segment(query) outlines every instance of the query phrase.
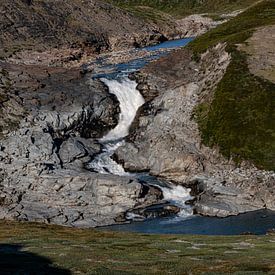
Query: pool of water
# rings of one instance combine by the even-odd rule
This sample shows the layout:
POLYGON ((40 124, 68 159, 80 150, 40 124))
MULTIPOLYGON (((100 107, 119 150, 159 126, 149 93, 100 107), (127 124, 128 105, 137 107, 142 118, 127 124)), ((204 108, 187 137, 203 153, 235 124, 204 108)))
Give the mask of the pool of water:
POLYGON ((198 216, 198 215, 183 219, 178 217, 160 218, 148 220, 141 222, 134 222, 127 224, 116 225, 100 228, 104 230, 132 232, 156 234, 187 234, 210 235, 237 235, 247 233, 262 235, 267 233, 267 231, 275 228, 275 211, 265 210, 259 210, 257 211, 250 212, 236 216, 232 216, 224 218, 198 216))

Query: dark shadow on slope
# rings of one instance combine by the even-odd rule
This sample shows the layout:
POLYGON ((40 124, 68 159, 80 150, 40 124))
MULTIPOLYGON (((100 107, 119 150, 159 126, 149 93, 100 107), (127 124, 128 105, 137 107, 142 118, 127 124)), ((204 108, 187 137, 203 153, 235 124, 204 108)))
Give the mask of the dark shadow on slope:
POLYGON ((35 274, 44 275, 53 274, 68 275, 72 273, 67 270, 52 266, 51 260, 45 257, 37 255, 33 253, 22 250, 23 246, 19 245, 4 244, 0 244, 0 274, 3 275, 21 274, 28 275, 35 274))

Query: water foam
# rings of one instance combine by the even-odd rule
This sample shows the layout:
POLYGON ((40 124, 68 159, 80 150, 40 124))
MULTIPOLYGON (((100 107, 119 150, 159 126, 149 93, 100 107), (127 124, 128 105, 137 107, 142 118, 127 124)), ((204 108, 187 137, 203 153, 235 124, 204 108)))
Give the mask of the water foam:
POLYGON ((137 110, 144 104, 144 100, 142 96, 136 88, 138 84, 134 81, 132 81, 126 77, 120 80, 115 80, 101 79, 109 88, 109 92, 115 95, 119 101, 120 105, 120 110, 121 110, 119 118, 119 122, 117 126, 113 129, 99 141, 105 142, 108 141, 113 141, 121 139, 128 135, 129 131, 129 127, 130 127, 136 115, 137 110))
POLYGON ((91 163, 87 166, 94 171, 105 174, 111 174, 123 176, 129 176, 130 174, 124 171, 124 168, 119 164, 114 161, 111 157, 116 150, 118 148, 124 143, 123 138, 128 135, 130 127, 136 115, 136 113, 139 107, 144 104, 144 100, 142 96, 136 88, 138 84, 126 77, 117 80, 115 79, 111 80, 107 79, 101 79, 108 87, 110 93, 114 94, 117 98, 119 102, 120 106, 120 110, 119 121, 116 127, 108 132, 104 137, 99 140, 104 146, 103 152, 96 156, 91 163))
POLYGON ((89 163, 88 167, 94 171, 103 174, 110 174, 122 176, 130 176, 130 174, 126 172, 125 171, 122 165, 119 164, 111 158, 114 153, 118 147, 119 148, 125 142, 123 141, 115 141, 117 142, 112 142, 106 143, 105 142, 103 151, 94 158, 92 162, 89 163))
POLYGON ((186 201, 192 200, 193 198, 190 194, 191 190, 190 188, 186 188, 180 185, 171 185, 167 187, 160 187, 163 193, 164 200, 166 200, 174 204, 179 207, 180 207, 181 211, 178 215, 182 218, 188 217, 189 216, 193 214, 193 210, 191 206, 190 205, 186 205, 186 201))

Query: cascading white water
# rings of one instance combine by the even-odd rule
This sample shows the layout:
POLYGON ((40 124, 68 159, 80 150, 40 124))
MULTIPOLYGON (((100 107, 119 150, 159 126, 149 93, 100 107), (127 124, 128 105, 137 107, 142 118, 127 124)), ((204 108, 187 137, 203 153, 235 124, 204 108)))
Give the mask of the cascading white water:
POLYGON ((116 96, 120 104, 120 111, 119 122, 117 126, 113 129, 105 136, 101 140, 102 142, 119 140, 123 138, 128 135, 129 128, 135 117, 137 112, 138 108, 144 104, 144 100, 142 96, 136 88, 138 84, 134 81, 133 81, 128 78, 125 78, 120 81, 119 80, 115 80, 101 79, 109 88, 109 92, 116 96))
POLYGON ((100 141, 104 146, 103 152, 97 156, 88 166, 96 172, 108 174, 109 173, 122 176, 125 175, 130 175, 124 171, 123 167, 114 161, 111 157, 117 148, 123 144, 123 138, 128 135, 130 127, 136 115, 138 108, 144 104, 144 100, 142 96, 136 88, 137 84, 136 82, 129 79, 127 77, 117 80, 101 79, 108 87, 110 93, 114 94, 117 98, 119 102, 120 106, 120 110, 119 121, 116 127, 108 132, 100 141))
POLYGON ((180 185, 175 185, 171 186, 171 185, 168 187, 161 187, 163 194, 164 200, 169 201, 173 203, 181 209, 179 216, 184 218, 189 216, 193 214, 193 210, 191 206, 190 205, 186 205, 185 202, 193 199, 193 198, 190 194, 191 190, 190 188, 186 188, 180 185))
MULTIPOLYGON (((100 79, 109 87, 109 92, 115 95, 119 101, 121 110, 118 124, 115 128, 109 131, 103 138, 99 140, 104 146, 103 152, 96 156, 89 165, 89 168, 99 173, 107 174, 111 174, 123 176, 134 176, 124 171, 122 166, 114 161, 111 157, 118 147, 119 147, 124 143, 123 138, 128 135, 130 127, 136 115, 138 108, 144 104, 144 100, 142 96, 136 88, 138 84, 126 77, 118 80, 100 79)), ((159 185, 155 182, 150 185, 155 185, 162 189, 164 200, 169 201, 173 203, 181 208, 180 217, 186 217, 192 215, 192 208, 184 203, 192 198, 190 195, 190 189, 185 188, 182 186, 173 186, 175 185, 163 186, 159 185)), ((149 180, 147 184, 151 184, 149 180)))

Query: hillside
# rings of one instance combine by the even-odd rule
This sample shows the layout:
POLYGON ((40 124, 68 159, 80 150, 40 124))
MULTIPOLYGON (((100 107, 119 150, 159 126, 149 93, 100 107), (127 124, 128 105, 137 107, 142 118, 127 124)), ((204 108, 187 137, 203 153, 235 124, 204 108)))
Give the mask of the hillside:
POLYGON ((256 2, 256 0, 233 0, 235 1, 229 0, 222 1, 220 0, 184 0, 180 1, 176 0, 165 0, 161 1, 155 0, 130 0, 126 1, 120 0, 108 0, 112 3, 120 7, 132 12, 137 15, 142 17, 149 18, 153 14, 157 15, 159 11, 175 16, 179 18, 192 14, 199 13, 209 13, 213 15, 220 15, 223 13, 227 13, 246 8, 252 4, 256 2))
POLYGON ((254 45, 246 46, 240 46, 240 44, 251 44, 249 39, 254 37, 255 31, 270 25, 275 25, 275 1, 263 1, 246 11, 237 17, 213 30, 197 39, 189 47, 194 51, 196 56, 219 43, 226 43, 226 49, 232 58, 231 62, 225 74, 214 93, 212 101, 211 95, 206 97, 197 109, 197 118, 202 135, 203 142, 210 146, 218 145, 222 153, 229 158, 232 157, 235 161, 239 162, 245 159, 251 161, 259 167, 269 170, 275 170, 275 93, 274 70, 272 72, 272 66, 274 66, 274 59, 271 58, 275 54, 272 37, 275 30, 274 26, 268 28, 269 31, 263 31, 266 35, 262 35, 261 39, 254 40, 254 45), (263 48, 261 58, 253 58, 253 55, 257 55, 257 49, 263 48), (260 74, 249 69, 256 66, 262 68, 260 74), (267 65, 266 59, 272 64, 267 65), (270 58, 265 57, 270 54, 270 58))
MULTIPOLYGON (((46 1, 42 0, 36 1, 30 1, 16 0, 14 1, 2 0, 0 8, 0 58, 3 59, 23 50, 40 51, 56 48, 60 50, 69 48, 72 49, 84 49, 91 53, 98 53, 119 48, 136 45, 144 45, 156 42, 161 35, 157 30, 125 11, 118 9, 103 1, 81 1, 77 0, 67 1, 55 0, 46 1)), ((78 58, 83 52, 78 52, 73 58, 78 58)))

